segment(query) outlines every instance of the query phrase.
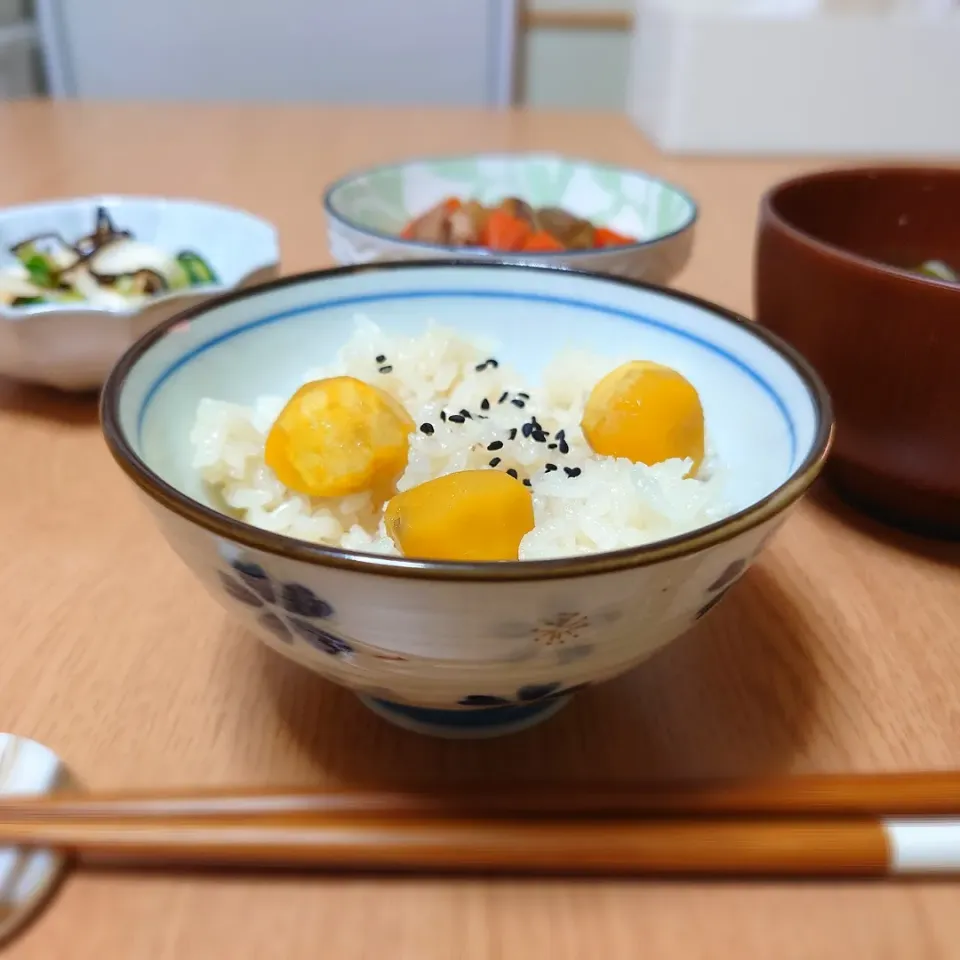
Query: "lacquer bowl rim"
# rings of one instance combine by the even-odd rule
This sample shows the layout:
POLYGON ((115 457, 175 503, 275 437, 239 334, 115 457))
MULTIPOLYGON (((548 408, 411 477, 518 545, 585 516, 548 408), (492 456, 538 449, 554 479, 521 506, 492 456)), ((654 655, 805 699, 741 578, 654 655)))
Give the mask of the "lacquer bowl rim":
POLYGON ((914 286, 919 293, 923 290, 940 290, 960 297, 960 284, 923 274, 852 251, 829 239, 817 235, 798 225, 781 210, 780 204, 785 194, 831 182, 837 183, 867 179, 902 178, 928 176, 949 178, 960 182, 960 169, 929 165, 863 165, 822 169, 783 180, 775 184, 764 193, 760 202, 760 222, 780 231, 795 243, 825 259, 858 272, 861 277, 874 279, 885 277, 914 286))

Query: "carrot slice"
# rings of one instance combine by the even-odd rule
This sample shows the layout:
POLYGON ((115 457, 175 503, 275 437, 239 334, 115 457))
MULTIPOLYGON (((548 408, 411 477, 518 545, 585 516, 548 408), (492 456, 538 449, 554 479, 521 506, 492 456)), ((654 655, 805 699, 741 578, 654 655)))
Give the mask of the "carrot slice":
POLYGON ((450 213, 454 212, 462 207, 462 201, 456 197, 448 197, 443 203, 445 209, 450 213))
POLYGON ((520 251, 532 231, 527 223, 501 209, 496 209, 491 213, 486 225, 486 236, 487 246, 493 250, 503 252, 515 252, 520 251))
POLYGON ((402 230, 400 234, 401 238, 409 240, 413 239, 414 229, 414 222, 412 221, 405 225, 402 230))
POLYGON ((638 242, 635 238, 624 235, 605 227, 597 227, 594 232, 594 247, 605 247, 632 244, 638 242))
POLYGON ((552 252, 563 251, 565 248, 563 244, 554 237, 547 231, 542 230, 531 234, 526 240, 522 248, 523 251, 530 252, 552 252))

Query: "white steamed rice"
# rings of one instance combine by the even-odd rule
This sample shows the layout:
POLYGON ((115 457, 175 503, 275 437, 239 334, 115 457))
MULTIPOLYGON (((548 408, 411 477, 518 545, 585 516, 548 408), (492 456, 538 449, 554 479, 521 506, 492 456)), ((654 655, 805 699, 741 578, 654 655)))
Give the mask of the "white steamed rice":
MULTIPOLYGON (((526 382, 505 365, 475 368, 496 353, 490 344, 474 343, 431 321, 419 337, 389 336, 367 318, 357 318, 357 330, 328 369, 306 371, 302 381, 347 374, 389 391, 409 412, 417 424, 430 423, 435 429, 431 436, 419 430, 411 436, 408 467, 397 485, 401 491, 450 472, 487 467, 494 456, 501 458, 496 470, 515 469, 521 479, 531 479, 536 527, 523 538, 519 559, 528 560, 615 550, 673 536, 721 519, 733 510, 724 499, 716 459, 709 455, 696 480, 684 478, 691 462, 672 459, 652 467, 593 454, 578 428, 586 399, 595 383, 617 364, 609 359, 574 350, 560 351, 548 365, 539 387, 526 382), (565 454, 521 433, 532 414, 552 441, 562 428, 570 450, 565 454), (474 416, 462 423, 441 420, 441 411, 454 415, 465 408, 474 416), (488 444, 501 440, 503 448, 490 453, 488 444), (547 463, 559 468, 546 473, 547 463), (523 400, 523 409, 510 401, 523 400)), ((251 407, 206 398, 200 401, 190 439, 195 449, 194 466, 228 512, 257 527, 304 540, 361 551, 392 555, 398 552, 367 492, 339 498, 311 498, 285 488, 264 461, 264 439, 287 398, 263 396, 251 407)))

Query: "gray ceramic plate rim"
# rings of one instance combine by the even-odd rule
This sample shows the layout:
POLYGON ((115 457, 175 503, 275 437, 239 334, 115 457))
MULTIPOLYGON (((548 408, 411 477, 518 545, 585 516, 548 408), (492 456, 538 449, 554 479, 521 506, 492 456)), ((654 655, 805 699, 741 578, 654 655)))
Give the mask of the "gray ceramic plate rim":
POLYGON ((452 251, 462 255, 469 249, 470 254, 478 258, 519 265, 554 260, 569 259, 640 250, 664 242, 693 228, 699 217, 699 206, 688 192, 671 182, 643 171, 547 151, 501 152, 420 156, 391 163, 380 164, 353 171, 339 178, 327 187, 323 196, 323 207, 328 217, 362 234, 413 249, 435 254, 452 251), (553 251, 538 252, 533 259, 530 255, 500 253, 482 248, 462 248, 405 239, 398 234, 390 234, 361 225, 334 208, 334 195, 337 190, 356 179, 419 163, 462 162, 472 160, 517 160, 521 159, 560 160, 569 163, 588 165, 604 171, 638 176, 673 191, 687 201, 690 206, 690 216, 679 228, 642 241, 595 250, 553 251))
POLYGON ((393 577, 482 582, 528 581, 588 576, 644 566, 693 553, 728 540, 776 516, 801 497, 820 473, 833 441, 834 419, 830 395, 816 371, 795 349, 773 333, 739 315, 702 298, 652 284, 587 271, 536 264, 518 264, 511 262, 443 259, 431 261, 397 261, 349 265, 291 275, 252 288, 231 292, 177 314, 148 331, 125 352, 106 379, 100 398, 100 423, 109 451, 122 470, 150 498, 186 520, 218 536, 256 550, 305 563, 393 577), (129 372, 152 345, 184 322, 196 323, 207 312, 228 304, 290 286, 360 272, 464 268, 534 270, 570 274, 606 284, 615 284, 664 295, 698 307, 721 320, 749 330, 752 335, 777 351, 792 366, 809 391, 818 416, 816 433, 806 458, 779 487, 762 499, 735 514, 691 532, 638 547, 608 552, 545 560, 506 562, 428 561, 386 556, 325 546, 260 529, 218 511, 182 493, 157 475, 135 451, 120 424, 120 399, 129 372))

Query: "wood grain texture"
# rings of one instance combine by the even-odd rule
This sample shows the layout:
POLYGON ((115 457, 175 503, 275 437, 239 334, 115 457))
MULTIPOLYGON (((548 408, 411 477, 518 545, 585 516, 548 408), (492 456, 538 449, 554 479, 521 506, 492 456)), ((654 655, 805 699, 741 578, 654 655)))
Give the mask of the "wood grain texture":
MULTIPOLYGON (((478 782, 488 778, 635 778, 960 767, 960 546, 922 542, 860 519, 823 490, 803 504, 758 564, 710 617, 635 673, 585 694, 550 724, 502 742, 437 743, 398 731, 377 720, 349 696, 275 657, 227 620, 166 546, 100 441, 93 402, 0 383, 0 445, 5 453, 0 505, 3 648, 0 675, 0 728, 37 738, 57 751, 91 787, 108 788, 244 783, 364 786, 478 782)), ((557 882, 175 877, 154 873, 138 877, 79 874, 7 954, 15 960, 194 960, 324 956, 400 960, 634 960, 641 944, 646 955, 718 960, 847 960, 851 957, 932 960, 960 956, 956 884, 901 886, 557 882)), ((197 196, 246 207, 279 225, 286 272, 329 264, 319 199, 324 183, 360 165, 446 151, 551 149, 647 169, 687 187, 703 206, 694 258, 677 285, 749 312, 751 249, 758 196, 775 180, 822 163, 663 158, 619 115, 354 109, 3 104, 0 118, 0 204, 104 191, 197 196)))

